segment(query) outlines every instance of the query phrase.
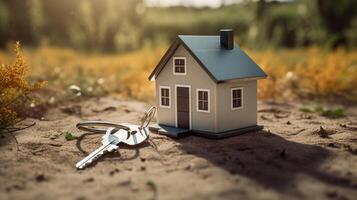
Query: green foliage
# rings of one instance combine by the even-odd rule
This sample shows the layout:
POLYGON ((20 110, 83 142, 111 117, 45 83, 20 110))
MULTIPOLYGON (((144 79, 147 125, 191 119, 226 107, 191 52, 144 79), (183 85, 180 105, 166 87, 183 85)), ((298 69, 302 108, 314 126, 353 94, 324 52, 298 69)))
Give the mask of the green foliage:
POLYGON ((72 132, 68 131, 67 130, 65 137, 66 140, 69 141, 77 139, 76 138, 73 134, 72 132))
POLYGON ((324 108, 320 105, 315 105, 314 108, 314 112, 323 112, 324 110, 324 108))
POLYGON ((154 195, 152 199, 154 200, 158 199, 158 196, 157 185, 155 184, 156 183, 150 180, 149 179, 146 183, 147 186, 153 191, 154 195))
POLYGON ((307 46, 314 44, 330 47, 341 45, 356 46, 356 26, 357 14, 356 10, 357 0, 342 0, 337 4, 332 0, 310 0, 280 1, 246 1, 236 4, 217 8, 163 7, 145 7, 145 0, 80 0, 76 1, 70 0, 31 0, 23 2, 23 0, 0 1, 0 47, 5 47, 7 42, 15 39, 20 39, 29 44, 39 44, 45 37, 51 45, 68 46, 93 51, 128 51, 138 49, 144 46, 149 46, 171 42, 177 34, 216 34, 220 28, 234 28, 237 41, 242 45, 258 48, 262 48, 274 46, 293 47, 307 46))
POLYGON ((305 106, 300 108, 299 111, 309 113, 317 113, 323 116, 330 118, 339 118, 344 117, 346 116, 345 111, 346 110, 342 107, 330 108, 324 107, 320 105, 315 105, 307 107, 305 106))
POLYGON ((43 82, 37 82, 34 84, 30 84, 27 80, 29 73, 30 67, 27 63, 21 51, 20 43, 17 42, 14 49, 16 56, 16 58, 13 64, 0 63, 0 104, 0 131, 14 125, 22 118, 26 118, 26 112, 31 99, 29 95, 38 89, 42 88, 45 83, 43 82))
POLYGON ((322 111, 321 114, 324 116, 331 118, 338 118, 347 116, 345 114, 345 109, 343 108, 330 108, 332 109, 327 109, 322 111))
POLYGON ((303 107, 299 109, 299 111, 308 113, 312 113, 313 112, 310 108, 306 107, 303 107))
POLYGON ((351 23, 357 16, 357 1, 353 0, 341 0, 337 3, 333 0, 317 0, 317 7, 323 23, 327 29, 330 37, 334 40, 333 45, 337 46, 338 45, 342 45, 346 42, 347 36, 344 31, 350 27, 351 23))

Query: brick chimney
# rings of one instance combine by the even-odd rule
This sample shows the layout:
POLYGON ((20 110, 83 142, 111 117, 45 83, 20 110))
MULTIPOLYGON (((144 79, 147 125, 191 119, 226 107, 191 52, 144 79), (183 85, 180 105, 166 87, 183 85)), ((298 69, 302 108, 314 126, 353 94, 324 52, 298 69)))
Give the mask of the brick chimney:
POLYGON ((221 29, 220 32, 220 44, 221 48, 229 50, 232 50, 234 47, 234 33, 232 29, 221 29))

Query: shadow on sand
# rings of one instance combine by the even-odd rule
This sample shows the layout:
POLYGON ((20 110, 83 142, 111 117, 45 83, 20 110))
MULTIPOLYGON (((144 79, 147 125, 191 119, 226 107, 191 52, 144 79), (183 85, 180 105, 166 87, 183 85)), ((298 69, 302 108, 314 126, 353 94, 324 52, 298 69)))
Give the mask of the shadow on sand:
POLYGON ((331 156, 328 150, 321 147, 293 142, 285 139, 275 134, 264 131, 258 131, 227 139, 217 140, 207 139, 191 136, 177 140, 181 144, 180 147, 184 152, 206 159, 213 164, 222 168, 228 171, 232 174, 242 175, 266 187, 281 191, 288 190, 295 187, 294 181, 298 174, 305 174, 327 184, 343 187, 357 187, 352 185, 349 179, 343 178, 324 172, 320 169, 320 165, 331 156))

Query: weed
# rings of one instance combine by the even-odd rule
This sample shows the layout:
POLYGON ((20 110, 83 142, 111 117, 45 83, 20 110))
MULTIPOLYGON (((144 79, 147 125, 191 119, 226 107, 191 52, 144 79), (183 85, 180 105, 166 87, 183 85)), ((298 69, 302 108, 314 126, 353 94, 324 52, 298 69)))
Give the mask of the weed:
POLYGON ((343 107, 331 108, 324 107, 320 105, 316 105, 312 107, 306 107, 306 106, 299 108, 299 111, 309 113, 317 113, 323 116, 330 118, 338 118, 345 117, 345 110, 343 107))
POLYGON ((25 59, 21 51, 21 47, 19 42, 17 42, 14 51, 16 55, 16 58, 14 63, 10 65, 4 64, 0 64, 0 109, 0 131, 5 129, 16 124, 19 120, 19 118, 25 118, 26 108, 30 105, 31 99, 29 95, 36 90, 42 88, 45 82, 37 82, 34 84, 30 84, 27 80, 29 74, 30 68, 25 59))
POLYGON ((303 108, 299 108, 299 111, 308 113, 312 113, 314 111, 307 107, 301 107, 303 108))
POLYGON ((77 139, 76 138, 71 132, 67 131, 65 137, 66 140, 69 141, 77 139))
POLYGON ((154 197, 151 199, 155 200, 158 199, 158 194, 157 187, 155 183, 152 181, 150 180, 146 182, 146 185, 150 187, 149 188, 154 192, 154 197))
POLYGON ((345 109, 343 108, 330 108, 332 109, 328 109, 324 110, 321 112, 322 116, 328 117, 331 118, 338 118, 345 117, 345 109))
POLYGON ((313 112, 319 112, 317 113, 322 112, 324 111, 324 108, 320 105, 315 105, 313 110, 315 111, 313 112))

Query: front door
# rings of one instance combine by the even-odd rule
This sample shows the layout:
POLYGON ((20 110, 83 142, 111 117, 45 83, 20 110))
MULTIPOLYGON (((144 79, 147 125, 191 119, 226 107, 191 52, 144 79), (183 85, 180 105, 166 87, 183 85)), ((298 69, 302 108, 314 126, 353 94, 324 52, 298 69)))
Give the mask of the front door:
POLYGON ((190 96, 189 91, 189 87, 185 87, 177 86, 176 90, 177 94, 177 127, 180 128, 186 129, 190 129, 190 105, 189 100, 190 96))

